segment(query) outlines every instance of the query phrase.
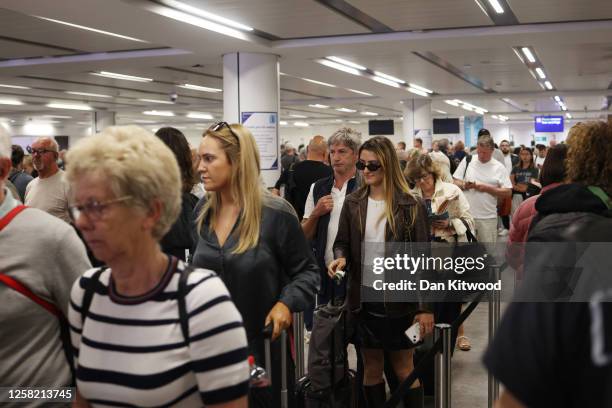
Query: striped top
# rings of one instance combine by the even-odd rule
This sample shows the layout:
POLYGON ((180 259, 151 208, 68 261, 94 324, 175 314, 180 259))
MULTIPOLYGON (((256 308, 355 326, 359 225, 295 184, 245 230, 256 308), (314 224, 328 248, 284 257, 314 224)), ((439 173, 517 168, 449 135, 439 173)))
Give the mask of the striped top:
POLYGON ((101 274, 83 327, 80 308, 87 283, 96 270, 89 270, 73 285, 69 313, 72 343, 75 350, 75 363, 77 370, 77 386, 80 393, 93 407, 132 406, 156 407, 161 406, 196 407, 227 402, 245 396, 248 390, 247 343, 241 317, 229 296, 226 287, 218 276, 210 270, 197 269, 188 276, 186 302, 189 319, 190 342, 188 347, 180 329, 177 295, 180 273, 186 266, 181 262, 169 261, 168 268, 158 285, 146 294, 138 297, 125 297, 116 293, 109 268, 101 274))

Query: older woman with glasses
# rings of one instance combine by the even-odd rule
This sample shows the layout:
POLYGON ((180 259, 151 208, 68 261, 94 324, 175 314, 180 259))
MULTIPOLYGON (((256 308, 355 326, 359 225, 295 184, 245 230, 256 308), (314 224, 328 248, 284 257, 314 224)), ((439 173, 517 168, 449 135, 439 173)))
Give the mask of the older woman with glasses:
MULTIPOLYGON (((198 217, 199 239, 193 259, 194 265, 214 270, 223 279, 244 320, 250 347, 258 362, 263 362, 263 330, 266 325, 273 324, 273 339, 292 324, 292 312, 303 311, 312 304, 319 284, 319 274, 317 265, 293 208, 284 200, 269 193, 260 181, 260 158, 254 137, 248 129, 240 125, 219 122, 206 131, 199 147, 200 163, 198 168, 207 193, 201 203, 198 217)), ((272 378, 280 378, 280 352, 274 352, 272 378)), ((279 404, 280 391, 274 393, 279 404)), ((278 388, 281 382, 275 381, 273 386, 278 388)))
POLYGON ((425 201, 431 223, 431 236, 433 241, 450 242, 468 242, 466 235, 468 228, 472 233, 474 230, 474 220, 469 211, 469 204, 462 191, 454 184, 443 181, 439 167, 429 155, 420 155, 412 159, 408 164, 405 170, 405 176, 416 186, 411 192, 425 201))
POLYGON ((66 175, 74 193, 69 213, 96 257, 108 264, 107 268, 89 270, 73 285, 69 313, 72 343, 76 353, 77 407, 98 406, 128 406, 245 407, 248 385, 247 342, 241 318, 222 281, 211 270, 187 268, 181 260, 162 253, 159 242, 175 221, 181 209, 181 175, 172 151, 160 140, 142 128, 128 126, 107 128, 100 135, 83 139, 68 153, 69 166, 66 175))

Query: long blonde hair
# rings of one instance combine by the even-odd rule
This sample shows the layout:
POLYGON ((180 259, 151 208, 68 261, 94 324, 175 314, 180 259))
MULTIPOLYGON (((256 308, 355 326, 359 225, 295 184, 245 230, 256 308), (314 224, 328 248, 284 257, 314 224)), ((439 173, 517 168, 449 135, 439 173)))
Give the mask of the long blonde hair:
MULTIPOLYGON (((207 130, 202 137, 208 136, 218 141, 232 167, 230 179, 230 192, 233 200, 238 204, 241 209, 237 227, 238 243, 232 253, 239 254, 257 246, 259 237, 262 214, 262 207, 263 187, 260 181, 260 156, 255 140, 248 129, 239 124, 231 124, 231 132, 226 125, 215 131, 207 130)), ((211 228, 214 228, 222 198, 216 191, 207 192, 205 203, 197 218, 198 232, 202 227, 205 219, 210 216, 211 228)))
MULTIPOLYGON (((395 192, 411 195, 409 187, 402 172, 398 157, 392 142, 387 137, 377 136, 368 140, 362 144, 359 150, 359 157, 363 149, 372 152, 377 158, 382 166, 383 176, 383 184, 385 199, 385 217, 393 235, 397 239, 401 239, 396 228, 394 212, 398 205, 395 201, 395 192)), ((410 210, 409 223, 406 227, 411 228, 414 224, 416 216, 416 207, 412 206, 410 210)), ((364 198, 369 194, 369 186, 365 183, 360 187, 358 195, 364 198)))

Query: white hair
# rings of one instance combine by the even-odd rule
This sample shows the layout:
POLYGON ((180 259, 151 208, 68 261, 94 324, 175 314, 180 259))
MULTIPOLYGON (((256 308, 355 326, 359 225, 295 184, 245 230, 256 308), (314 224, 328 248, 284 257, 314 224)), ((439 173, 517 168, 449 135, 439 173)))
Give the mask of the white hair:
POLYGON ((12 153, 11 140, 10 136, 2 125, 0 125, 0 158, 11 158, 12 153))
POLYGON ((49 142, 53 148, 55 152, 59 152, 59 145, 57 141, 56 141, 54 137, 45 136, 41 136, 41 137, 36 138, 33 143, 35 143, 45 141, 49 142))

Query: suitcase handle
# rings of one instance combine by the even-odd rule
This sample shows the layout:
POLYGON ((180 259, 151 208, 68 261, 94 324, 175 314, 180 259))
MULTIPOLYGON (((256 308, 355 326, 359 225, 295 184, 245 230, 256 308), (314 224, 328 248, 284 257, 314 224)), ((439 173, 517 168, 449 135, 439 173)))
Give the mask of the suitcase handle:
MULTIPOLYGON (((281 343, 281 408, 288 408, 288 397, 287 374, 287 331, 283 330, 280 337, 281 343)), ((271 345, 271 339, 273 331, 273 323, 269 323, 263 330, 262 333, 264 337, 265 353, 265 369, 271 382, 272 382, 271 345)))

